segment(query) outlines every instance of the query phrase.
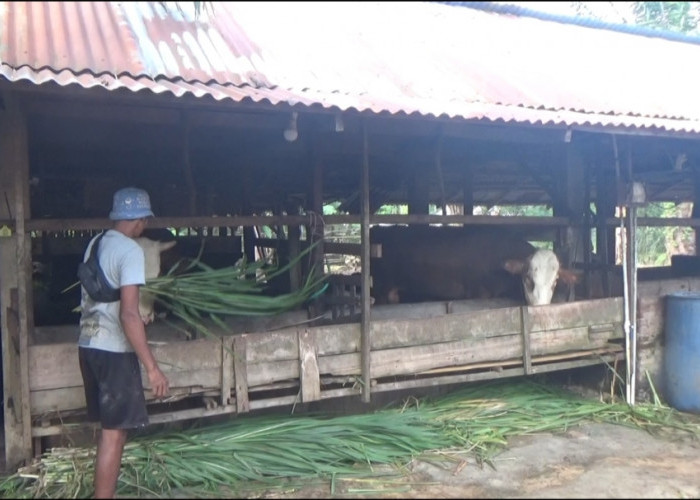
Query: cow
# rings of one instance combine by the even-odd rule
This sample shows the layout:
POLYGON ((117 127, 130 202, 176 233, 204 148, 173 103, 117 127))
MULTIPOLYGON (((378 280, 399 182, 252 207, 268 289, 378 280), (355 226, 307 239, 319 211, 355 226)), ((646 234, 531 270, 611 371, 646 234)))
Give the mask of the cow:
POLYGON ((537 248, 516 233, 499 228, 481 226, 472 228, 448 227, 420 227, 391 226, 371 228, 370 243, 381 245, 381 257, 372 258, 370 267, 373 281, 373 294, 377 304, 439 300, 506 298, 517 300, 530 305, 542 305, 551 303, 556 283, 573 284, 579 279, 575 272, 562 268, 556 254, 550 250, 537 248))
MULTIPOLYGON (((161 253, 173 247, 177 241, 171 241, 163 242, 150 239, 146 237, 139 237, 134 239, 143 250, 145 259, 145 276, 147 281, 158 276, 161 271, 161 253)), ((145 324, 151 323, 154 319, 154 297, 145 290, 141 289, 140 294, 139 309, 140 315, 145 324)))

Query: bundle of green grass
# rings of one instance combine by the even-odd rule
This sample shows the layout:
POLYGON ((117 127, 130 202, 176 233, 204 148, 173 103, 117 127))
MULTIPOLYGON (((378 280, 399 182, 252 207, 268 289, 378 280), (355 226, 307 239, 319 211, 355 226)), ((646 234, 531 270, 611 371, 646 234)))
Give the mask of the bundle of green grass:
POLYGON ((263 259, 250 264, 243 259, 234 265, 222 268, 213 268, 200 261, 199 257, 183 267, 181 262, 172 267, 165 275, 150 279, 142 287, 142 291, 153 296, 154 300, 173 316, 179 318, 189 327, 200 333, 214 337, 211 324, 226 329, 224 321, 225 316, 269 316, 292 310, 322 294, 327 286, 324 282, 324 278, 311 271, 299 289, 284 294, 270 295, 266 293, 269 281, 291 269, 314 248, 315 244, 310 246, 282 267, 272 266, 263 259))
MULTIPOLYGON (((614 404, 585 399, 563 390, 528 381, 499 381, 472 386, 439 399, 413 400, 411 404, 366 414, 329 417, 317 416, 241 416, 226 423, 141 437, 126 444, 117 494, 121 497, 171 497, 175 494, 202 497, 224 497, 254 495, 261 490, 288 489, 322 480, 332 488, 343 478, 376 478, 379 465, 388 466, 398 478, 412 459, 444 460, 470 452, 480 463, 492 464, 491 460, 513 436, 548 431, 562 431, 587 421, 605 422, 642 428, 652 432, 676 431, 700 438, 700 417, 678 412, 658 402, 631 407, 623 403, 614 404)), ((92 491, 94 448, 61 448, 49 451, 33 463, 5 479, 0 485, 0 493, 7 497, 38 498, 75 498, 89 496, 92 491)))

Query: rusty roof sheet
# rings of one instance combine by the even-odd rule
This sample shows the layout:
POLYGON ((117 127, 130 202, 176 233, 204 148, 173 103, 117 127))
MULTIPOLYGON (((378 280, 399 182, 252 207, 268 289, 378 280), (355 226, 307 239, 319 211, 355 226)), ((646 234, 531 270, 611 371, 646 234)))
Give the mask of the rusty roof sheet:
POLYGON ((700 100, 695 97, 700 84, 700 45, 478 9, 427 2, 212 2, 213 10, 195 19, 192 2, 0 2, 0 73, 6 80, 115 89, 212 97, 219 101, 249 101, 357 110, 539 124, 602 127, 622 127, 700 133, 700 100))

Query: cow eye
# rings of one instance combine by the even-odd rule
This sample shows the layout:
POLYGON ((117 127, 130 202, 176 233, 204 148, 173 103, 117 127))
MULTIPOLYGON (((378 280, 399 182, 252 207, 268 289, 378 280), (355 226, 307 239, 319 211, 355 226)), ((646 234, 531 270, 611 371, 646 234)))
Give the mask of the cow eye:
POLYGON ((526 289, 531 290, 534 288, 534 283, 530 275, 524 275, 523 278, 523 282, 526 288, 526 289))

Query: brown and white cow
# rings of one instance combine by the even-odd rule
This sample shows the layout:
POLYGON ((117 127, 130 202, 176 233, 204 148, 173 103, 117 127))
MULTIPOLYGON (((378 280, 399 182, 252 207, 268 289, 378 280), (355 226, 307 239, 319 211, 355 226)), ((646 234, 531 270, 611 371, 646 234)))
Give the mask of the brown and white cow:
POLYGON ((578 276, 572 271, 561 268, 558 258, 551 250, 538 249, 516 233, 499 228, 485 227, 466 228, 454 227, 419 227, 391 226, 371 228, 370 237, 371 244, 381 244, 381 257, 373 258, 371 262, 373 293, 377 303, 413 302, 439 300, 510 298, 532 305, 550 304, 557 283, 574 284, 578 276))
MULTIPOLYGON (((161 271, 161 253, 173 247, 176 243, 176 241, 161 242, 150 239, 146 237, 141 237, 134 239, 144 251, 145 261, 145 276, 147 281, 158 276, 161 271)), ((139 310, 141 317, 145 324, 151 323, 154 319, 154 297, 143 289, 140 292, 139 310)))

